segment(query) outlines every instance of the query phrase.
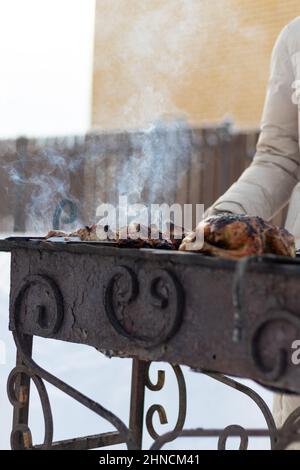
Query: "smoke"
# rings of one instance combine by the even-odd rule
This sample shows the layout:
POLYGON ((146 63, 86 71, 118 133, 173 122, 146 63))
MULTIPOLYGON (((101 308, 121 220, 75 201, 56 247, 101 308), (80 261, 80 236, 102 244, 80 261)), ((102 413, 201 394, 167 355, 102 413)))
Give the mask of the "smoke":
POLYGON ((118 193, 121 195, 127 195, 130 203, 136 203, 157 204, 163 203, 172 204, 176 198, 176 191, 179 184, 180 187, 180 179, 185 170, 188 170, 189 158, 191 156, 192 148, 191 136, 189 132, 190 128, 184 119, 172 119, 174 120, 158 121, 141 133, 131 134, 131 143, 133 150, 127 161, 123 164, 121 173, 118 178, 118 193))
POLYGON ((18 139, 16 146, 12 145, 2 158, 1 187, 5 192, 2 199, 1 210, 4 217, 6 209, 14 215, 14 230, 42 234, 53 228, 58 229, 73 230, 79 226, 97 222, 96 212, 99 205, 105 203, 117 206, 120 196, 127 196, 128 204, 167 204, 171 205, 178 200, 178 192, 182 186, 182 180, 189 170, 193 153, 192 131, 184 119, 157 120, 149 129, 113 134, 104 133, 85 137, 62 139, 34 140, 18 139))
MULTIPOLYGON (((68 222, 71 229, 70 221, 76 223, 73 216, 74 208, 80 207, 80 193, 74 191, 74 182, 80 178, 80 169, 84 160, 84 155, 80 152, 70 152, 74 145, 74 140, 68 143, 67 139, 54 141, 50 139, 42 141, 28 140, 22 138, 13 143, 6 144, 6 152, 2 152, 6 142, 1 143, 2 154, 1 165, 1 188, 4 192, 1 205, 2 216, 9 212, 13 214, 14 226, 8 229, 17 231, 43 234, 46 230, 52 229, 55 222, 55 214, 60 222, 68 222)), ((78 181, 79 188, 83 183, 78 181)), ((76 224, 81 222, 77 219, 76 224)))
POLYGON ((157 2, 132 2, 130 8, 127 1, 119 0, 109 2, 101 0, 98 4, 99 10, 96 25, 95 87, 100 87, 95 90, 96 98, 101 97, 101 106, 94 110, 97 122, 106 125, 108 119, 117 128, 124 128, 124 125, 132 128, 149 127, 150 123, 159 119, 165 114, 176 116, 184 114, 184 111, 177 106, 174 99, 177 90, 182 87, 186 72, 191 65, 192 57, 186 53, 192 43, 194 48, 193 55, 202 47, 201 38, 194 43, 193 38, 197 37, 202 29, 197 18, 199 9, 199 2, 193 2, 189 0, 157 2), (111 52, 103 53, 103 45, 111 52), (102 78, 109 77, 107 81, 102 78))
MULTIPOLYGON (((190 180, 194 180, 194 202, 203 203, 197 197, 197 180, 206 169, 201 153, 201 143, 197 142, 197 154, 190 125, 203 110, 190 103, 186 110, 184 103, 205 94, 201 84, 195 80, 199 69, 203 72, 219 59, 213 54, 217 51, 220 38, 217 33, 212 36, 206 27, 213 20, 217 28, 228 34, 229 39, 236 33, 240 34, 251 43, 253 28, 243 27, 241 34, 239 8, 232 8, 231 2, 222 2, 222 9, 217 9, 215 1, 171 0, 146 2, 121 0, 100 0, 96 3, 100 9, 96 23, 95 93, 94 118, 103 128, 122 129, 122 134, 113 132, 92 138, 87 142, 82 136, 77 143, 73 139, 31 143, 25 152, 13 151, 7 161, 2 159, 1 192, 3 196, 2 210, 4 215, 7 210, 14 214, 16 228, 42 233, 54 225, 71 230, 79 225, 96 222, 96 208, 102 203, 117 204, 119 196, 127 195, 129 204, 187 203, 191 196, 190 180)), ((219 94, 222 99, 222 90, 216 90, 219 94)))

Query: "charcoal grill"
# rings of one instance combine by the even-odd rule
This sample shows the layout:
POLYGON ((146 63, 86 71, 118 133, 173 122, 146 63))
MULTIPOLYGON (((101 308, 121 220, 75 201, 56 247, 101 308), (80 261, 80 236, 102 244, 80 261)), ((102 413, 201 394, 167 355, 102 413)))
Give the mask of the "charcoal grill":
POLYGON ((13 430, 11 436, 11 448, 86 449, 106 446, 125 442, 129 449, 141 448, 143 432, 145 424, 153 440, 153 449, 162 448, 167 442, 187 436, 218 436, 220 449, 225 448, 228 436, 240 436, 242 448, 247 448, 248 436, 269 436, 272 449, 286 447, 299 432, 300 410, 296 410, 282 430, 276 428, 271 412, 261 398, 253 390, 226 376, 250 378, 274 390, 300 394, 300 366, 293 365, 291 358, 293 341, 300 339, 300 261, 270 255, 237 261, 212 258, 200 254, 148 249, 133 249, 119 248, 110 243, 67 241, 48 241, 42 238, 13 237, 0 241, 0 250, 11 252, 10 318, 9 323, 17 348, 17 363, 8 380, 8 396, 14 408, 13 430), (40 367, 32 358, 32 341, 35 336, 89 345, 110 356, 132 358, 132 379, 129 425, 125 424, 115 415, 40 367), (180 365, 185 365, 247 395, 254 400, 263 413, 267 426, 267 430, 246 430, 238 426, 232 426, 223 430, 184 430, 186 407, 186 387, 180 365), (53 424, 51 408, 44 382, 50 383, 114 425, 116 432, 76 438, 53 443, 53 424), (160 390, 164 384, 164 371, 159 371, 157 384, 151 382, 148 372, 153 360, 171 364, 177 379, 180 397, 177 423, 173 431, 159 437, 154 428, 153 417, 157 412, 163 423, 165 411, 161 405, 154 405, 147 411, 144 425, 144 400, 145 389, 160 390), (43 444, 33 444, 28 422, 30 381, 36 385, 41 400, 45 423, 45 437, 43 444))

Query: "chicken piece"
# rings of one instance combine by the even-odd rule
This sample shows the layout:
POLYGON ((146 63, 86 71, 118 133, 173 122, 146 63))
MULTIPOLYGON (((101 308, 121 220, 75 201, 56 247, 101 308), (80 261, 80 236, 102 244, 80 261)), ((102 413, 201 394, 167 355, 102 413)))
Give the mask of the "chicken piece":
POLYGON ((283 256, 295 256, 295 244, 294 237, 286 231, 266 222, 259 217, 252 217, 244 215, 236 215, 226 214, 211 217, 203 221, 199 226, 197 230, 203 233, 204 240, 194 232, 184 239, 182 243, 179 247, 180 251, 193 251, 206 253, 221 257, 238 259, 246 256, 259 255, 267 253, 271 253, 283 256))
POLYGON ((97 226, 98 225, 94 224, 90 226, 86 226, 77 230, 77 231, 71 233, 69 236, 73 237, 76 236, 80 237, 81 240, 88 241, 96 241, 98 238, 97 230, 97 226))
POLYGON ((169 224, 168 233, 163 233, 154 225, 148 227, 137 223, 133 223, 122 228, 116 233, 112 232, 108 226, 94 225, 81 228, 71 233, 67 233, 60 231, 56 231, 52 230, 47 234, 46 238, 57 237, 62 237, 66 238, 71 237, 79 237, 81 241, 102 241, 109 240, 116 243, 120 247, 164 249, 169 250, 177 250, 183 238, 183 230, 173 224, 169 224))
POLYGON ((62 237, 66 238, 73 237, 79 237, 81 241, 98 241, 105 240, 113 238, 114 234, 109 230, 108 226, 99 226, 95 224, 83 227, 73 232, 67 233, 62 231, 52 230, 47 233, 46 238, 47 239, 54 237, 62 237))
POLYGON ((174 247, 174 249, 178 250, 182 242, 185 237, 184 229, 181 227, 177 226, 172 222, 165 224, 167 225, 168 233, 164 233, 163 236, 164 239, 169 240, 169 241, 174 247))
POLYGON ((244 256, 248 256, 256 254, 263 254, 264 242, 263 233, 261 229, 262 220, 258 218, 253 218, 254 220, 243 216, 225 215, 211 217, 203 221, 198 228, 199 232, 203 232, 204 239, 199 236, 196 240, 196 233, 189 235, 183 242, 180 247, 180 251, 196 251, 208 253, 218 256, 229 257, 235 257, 239 258, 244 256))
POLYGON ((117 241, 119 246, 140 248, 145 248, 162 249, 173 250, 177 249, 176 245, 176 241, 174 238, 174 230, 172 233, 170 230, 170 237, 167 237, 167 234, 163 234, 157 227, 153 225, 149 226, 139 225, 141 224, 132 223, 127 226, 120 229, 119 233, 117 237, 117 241))
POLYGON ((296 252, 295 239, 293 235, 292 235, 285 229, 280 228, 275 226, 271 226, 265 233, 265 253, 271 253, 280 255, 285 256, 296 257, 296 252))
POLYGON ((47 239, 55 237, 67 237, 70 235, 65 232, 57 230, 50 230, 46 236, 45 238, 47 239))

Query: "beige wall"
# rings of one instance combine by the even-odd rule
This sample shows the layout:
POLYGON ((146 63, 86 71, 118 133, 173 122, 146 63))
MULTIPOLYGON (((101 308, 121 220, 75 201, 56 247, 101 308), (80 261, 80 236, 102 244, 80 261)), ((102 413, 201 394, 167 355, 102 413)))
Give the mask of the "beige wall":
POLYGON ((216 122, 229 113, 240 127, 258 126, 261 114, 268 75, 270 55, 275 40, 282 27, 293 18, 300 15, 300 0, 96 0, 95 60, 93 94, 93 125, 105 129, 139 127, 144 126, 163 115, 185 115, 192 123, 216 122))

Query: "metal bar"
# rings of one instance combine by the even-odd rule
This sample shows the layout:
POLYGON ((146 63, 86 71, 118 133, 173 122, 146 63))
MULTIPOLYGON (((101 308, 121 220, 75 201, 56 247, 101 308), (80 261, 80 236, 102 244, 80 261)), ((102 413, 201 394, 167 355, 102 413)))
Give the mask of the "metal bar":
MULTIPOLYGON (((19 433, 12 432, 11 437, 11 448, 31 448, 31 433, 24 428, 28 426, 28 424, 30 393, 30 376, 23 374, 19 374, 15 383, 15 390, 16 404, 14 405, 13 416, 13 430, 20 429, 23 427, 24 431, 18 432, 19 433)), ((32 355, 33 337, 25 334, 24 338, 24 342, 26 342, 27 349, 30 356, 32 355)), ((22 366, 24 364, 18 351, 17 350, 16 366, 22 366)))
POLYGON ((131 391, 130 414, 129 424, 129 428, 133 431, 138 448, 141 449, 142 447, 143 429, 144 413, 144 409, 145 387, 146 379, 149 363, 145 361, 141 361, 135 358, 132 361, 132 370, 131 391))
MULTIPOLYGON (((83 450, 98 449, 96 448, 111 446, 124 443, 124 440, 118 432, 109 432, 100 434, 59 441, 53 442, 53 443, 49 450, 83 450)), ((35 450, 40 450, 42 447, 42 445, 36 445, 32 447, 35 450)))
MULTIPOLYGON (((199 428, 197 429, 187 430, 183 430, 178 437, 214 437, 219 438, 224 431, 223 429, 207 429, 199 428)), ((248 437, 255 437, 259 438, 264 437, 270 437, 270 432, 266 429, 259 429, 247 428, 246 430, 248 437)), ((230 433, 230 437, 240 437, 240 433, 237 431, 233 431, 230 433)))

